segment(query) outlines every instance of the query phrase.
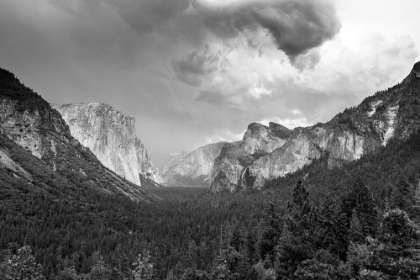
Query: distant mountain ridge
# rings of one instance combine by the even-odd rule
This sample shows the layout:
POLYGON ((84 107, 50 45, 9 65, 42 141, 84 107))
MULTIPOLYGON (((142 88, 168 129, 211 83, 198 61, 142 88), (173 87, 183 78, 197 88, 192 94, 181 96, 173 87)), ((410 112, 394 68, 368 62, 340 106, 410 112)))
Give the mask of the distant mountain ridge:
POLYGON ((289 129, 279 124, 271 123, 267 126, 258 123, 254 123, 249 125, 242 141, 231 143, 221 142, 200 147, 191 153, 173 163, 164 175, 166 182, 170 185, 195 185, 208 186, 221 172, 225 172, 235 180, 241 176, 239 170, 257 158, 270 152, 283 145, 288 137, 291 133, 289 129))
MULTIPOLYGON (((405 139, 420 128, 420 61, 414 65, 409 75, 399 84, 387 90, 379 92, 365 99, 359 106, 347 109, 343 112, 338 114, 330 121, 324 124, 320 123, 314 126, 294 129, 290 135, 283 144, 265 155, 254 159, 244 160, 248 154, 237 156, 233 155, 229 150, 224 150, 214 165, 213 180, 209 189, 214 192, 225 190, 233 191, 240 189, 253 188, 258 189, 263 188, 267 181, 295 171, 312 162, 313 159, 319 158, 323 155, 328 156, 328 167, 339 166, 344 162, 356 160, 366 153, 373 152, 380 147, 386 145, 393 136, 401 139, 405 139), (242 162, 238 161, 242 158, 242 162)), ((235 149, 235 145, 231 145, 231 149, 235 149)))
POLYGON ((154 152, 149 155, 152 159, 154 166, 159 169, 159 174, 164 174, 171 166, 175 164, 189 153, 185 151, 181 151, 181 152, 177 154, 173 154, 161 152, 154 152))
POLYGON ((35 189, 56 193, 59 188, 68 188, 82 192, 86 189, 99 191, 104 193, 128 196, 133 200, 140 201, 153 201, 154 198, 136 185, 120 177, 112 171, 102 165, 92 152, 80 144, 71 134, 69 128, 58 112, 51 107, 49 103, 24 85, 9 71, 0 69, 0 129, 1 139, 0 148, 1 154, 0 165, 8 171, 0 181, 5 187, 9 187, 14 181, 17 185, 26 184, 35 189))
POLYGON ((136 184, 141 186, 141 180, 140 175, 146 177, 158 183, 162 183, 162 179, 154 167, 147 150, 144 145, 137 136, 135 130, 135 119, 106 104, 100 103, 73 103, 71 104, 51 104, 51 106, 59 112, 70 128, 71 134, 83 145, 91 150, 104 165, 115 172, 119 175, 136 184))
POLYGON ((167 166, 167 169, 163 176, 166 183, 170 186, 180 186, 184 185, 193 186, 208 186, 210 182, 210 176, 213 166, 215 158, 219 155, 222 149, 227 143, 224 142, 217 143, 206 145, 199 148, 188 154, 181 153, 179 157, 174 158, 167 166))

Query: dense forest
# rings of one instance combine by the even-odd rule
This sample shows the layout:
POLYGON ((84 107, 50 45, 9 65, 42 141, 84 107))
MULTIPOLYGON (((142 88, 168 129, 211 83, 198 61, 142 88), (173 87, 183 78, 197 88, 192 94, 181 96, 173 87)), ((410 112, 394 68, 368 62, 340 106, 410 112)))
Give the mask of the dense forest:
MULTIPOLYGON (((247 190, 233 194, 226 193, 210 194, 206 189, 186 189, 180 188, 154 189, 154 194, 162 199, 153 203, 135 202, 124 196, 109 195, 90 189, 79 192, 72 191, 49 193, 41 192, 28 185, 0 187, 0 275, 5 279, 416 279, 420 274, 418 263, 420 259, 420 232, 418 227, 420 206, 420 194, 418 173, 420 166, 420 133, 403 142, 396 140, 374 154, 367 154, 357 161, 344 164, 339 168, 328 169, 324 157, 295 173, 271 182, 260 192, 247 190)), ((0 175, 4 183, 11 173, 2 168, 0 175)))

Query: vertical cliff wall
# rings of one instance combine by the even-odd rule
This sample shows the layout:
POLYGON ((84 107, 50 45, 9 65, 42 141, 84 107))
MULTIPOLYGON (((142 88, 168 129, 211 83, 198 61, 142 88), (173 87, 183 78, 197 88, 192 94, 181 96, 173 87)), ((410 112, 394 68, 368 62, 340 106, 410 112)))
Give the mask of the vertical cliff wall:
POLYGON ((99 103, 89 103, 87 104, 79 103, 77 104, 52 104, 52 107, 58 111, 69 126, 72 136, 76 138, 80 143, 91 150, 104 165, 119 175, 136 184, 141 185, 140 175, 143 175, 155 181, 161 181, 160 177, 154 169, 147 150, 135 133, 135 119, 123 113, 108 105, 99 103))

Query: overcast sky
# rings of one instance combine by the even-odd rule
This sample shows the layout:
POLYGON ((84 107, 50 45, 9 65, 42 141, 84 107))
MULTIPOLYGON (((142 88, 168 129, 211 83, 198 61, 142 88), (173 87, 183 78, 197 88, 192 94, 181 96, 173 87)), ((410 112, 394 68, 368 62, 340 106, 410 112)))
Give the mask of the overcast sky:
POLYGON ((419 56, 420 38, 420 0, 335 0, 132 0, 0 0, 0 67, 10 70, 24 83, 50 102, 59 103, 88 102, 104 102, 136 118, 137 134, 149 150, 175 153, 181 150, 190 151, 202 145, 223 140, 240 140, 249 123, 274 121, 289 127, 304 126, 326 121, 345 108, 356 105, 369 95, 395 84, 405 77, 419 56))

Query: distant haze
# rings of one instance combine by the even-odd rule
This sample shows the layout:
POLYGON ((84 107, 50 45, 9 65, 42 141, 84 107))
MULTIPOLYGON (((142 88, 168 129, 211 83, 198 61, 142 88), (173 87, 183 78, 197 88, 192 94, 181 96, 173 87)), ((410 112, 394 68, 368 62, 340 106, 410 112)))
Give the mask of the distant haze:
POLYGON ((151 152, 178 153, 182 150, 192 151, 199 146, 224 140, 235 141, 241 138, 249 123, 274 121, 289 127, 304 126, 326 121, 344 108, 356 105, 367 96, 395 84, 407 75, 415 61, 419 59, 420 33, 417 29, 420 25, 420 0, 351 0, 160 0, 0 0, 0 66, 15 73, 21 81, 50 102, 59 103, 90 102, 104 102, 136 118, 137 135, 151 152))

